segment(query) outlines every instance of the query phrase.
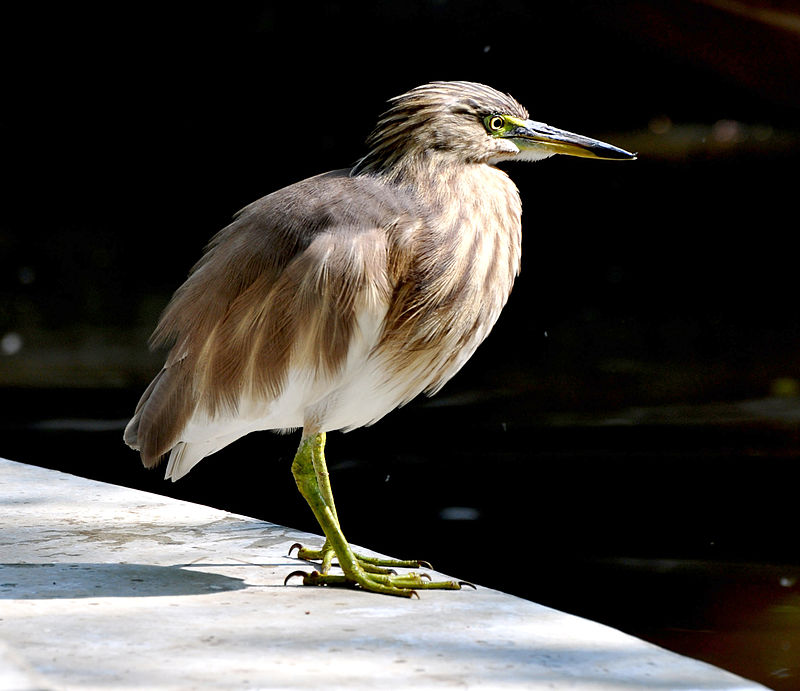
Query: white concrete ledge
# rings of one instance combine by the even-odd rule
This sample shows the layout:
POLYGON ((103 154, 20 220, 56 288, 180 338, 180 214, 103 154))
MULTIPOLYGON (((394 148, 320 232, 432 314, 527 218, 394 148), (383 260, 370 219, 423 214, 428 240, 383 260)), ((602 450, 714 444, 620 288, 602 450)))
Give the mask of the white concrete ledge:
POLYGON ((759 689, 763 687, 708 665, 664 650, 610 628, 486 588, 453 592, 421 592, 421 599, 407 600, 348 590, 282 585, 286 575, 304 564, 285 555, 293 541, 320 544, 320 539, 291 529, 205 507, 0 459, 0 502, 3 526, 0 548, 0 690, 67 689, 407 689, 473 688, 478 689, 759 689))

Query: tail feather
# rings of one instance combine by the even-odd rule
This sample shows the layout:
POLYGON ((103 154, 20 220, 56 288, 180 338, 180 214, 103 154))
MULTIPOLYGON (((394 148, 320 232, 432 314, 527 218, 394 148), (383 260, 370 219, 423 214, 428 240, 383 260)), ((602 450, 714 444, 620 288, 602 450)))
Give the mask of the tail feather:
POLYGON ((124 433, 124 442, 140 452, 143 464, 148 468, 156 467, 165 455, 169 454, 165 478, 175 481, 187 474, 203 458, 214 453, 249 432, 252 428, 244 426, 204 441, 186 442, 182 438, 197 406, 193 393, 194 389, 184 362, 180 360, 161 370, 144 392, 124 433))
POLYGON ((185 475, 198 463, 203 459, 228 445, 251 431, 247 428, 203 442, 180 442, 173 447, 170 453, 166 471, 165 479, 176 481, 185 475))
POLYGON ((148 468, 158 465, 162 457, 180 441, 180 436, 196 407, 187 370, 181 360, 174 364, 166 367, 155 377, 142 396, 137 406, 133 417, 125 429, 124 439, 127 444, 140 452, 143 464, 148 468))
POLYGON ((174 482, 185 475, 198 463, 206 456, 213 452, 210 447, 214 446, 211 442, 201 443, 192 443, 180 442, 171 449, 166 470, 165 479, 170 479, 174 482))

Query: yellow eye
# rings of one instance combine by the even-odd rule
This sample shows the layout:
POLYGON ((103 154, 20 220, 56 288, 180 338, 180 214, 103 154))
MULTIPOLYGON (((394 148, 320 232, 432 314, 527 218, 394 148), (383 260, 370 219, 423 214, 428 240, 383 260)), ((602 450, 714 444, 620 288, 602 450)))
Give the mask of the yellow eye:
POLYGON ((498 132, 502 130, 505 126, 505 122, 504 118, 498 115, 494 115, 488 117, 485 122, 488 129, 492 132, 498 132))

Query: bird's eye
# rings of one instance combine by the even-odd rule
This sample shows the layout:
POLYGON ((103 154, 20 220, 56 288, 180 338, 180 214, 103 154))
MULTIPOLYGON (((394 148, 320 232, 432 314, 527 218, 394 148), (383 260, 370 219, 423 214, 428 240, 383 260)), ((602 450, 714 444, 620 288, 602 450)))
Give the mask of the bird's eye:
POLYGON ((505 119, 498 115, 493 115, 486 118, 485 122, 487 129, 491 132, 499 132, 504 128, 505 124, 505 119))

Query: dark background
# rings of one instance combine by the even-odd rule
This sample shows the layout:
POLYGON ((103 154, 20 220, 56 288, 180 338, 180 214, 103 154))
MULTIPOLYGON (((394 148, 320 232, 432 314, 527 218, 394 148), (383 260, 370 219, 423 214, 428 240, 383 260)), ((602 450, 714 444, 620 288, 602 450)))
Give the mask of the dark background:
POLYGON ((288 471, 298 438, 255 433, 205 461, 174 486, 143 468, 121 441, 122 426, 164 356, 147 351, 146 340, 164 306, 210 238, 243 205, 299 178, 351 164, 364 153, 363 141, 389 97, 432 79, 469 79, 510 92, 540 120, 640 152, 635 164, 558 158, 537 164, 506 166, 524 197, 524 269, 499 325, 463 371, 434 399, 416 401, 367 430, 330 435, 328 452, 342 525, 350 540, 386 553, 430 559, 439 570, 605 622, 782 689, 800 688, 800 560, 797 543, 800 306, 797 299, 797 172, 800 161, 800 8, 791 2, 488 3, 423 0, 414 2, 247 4, 179 10, 29 8, 15 23, 48 31, 48 38, 20 42, 4 59, 0 128, 2 203, 0 218, 0 456, 200 502, 317 532, 288 471))

